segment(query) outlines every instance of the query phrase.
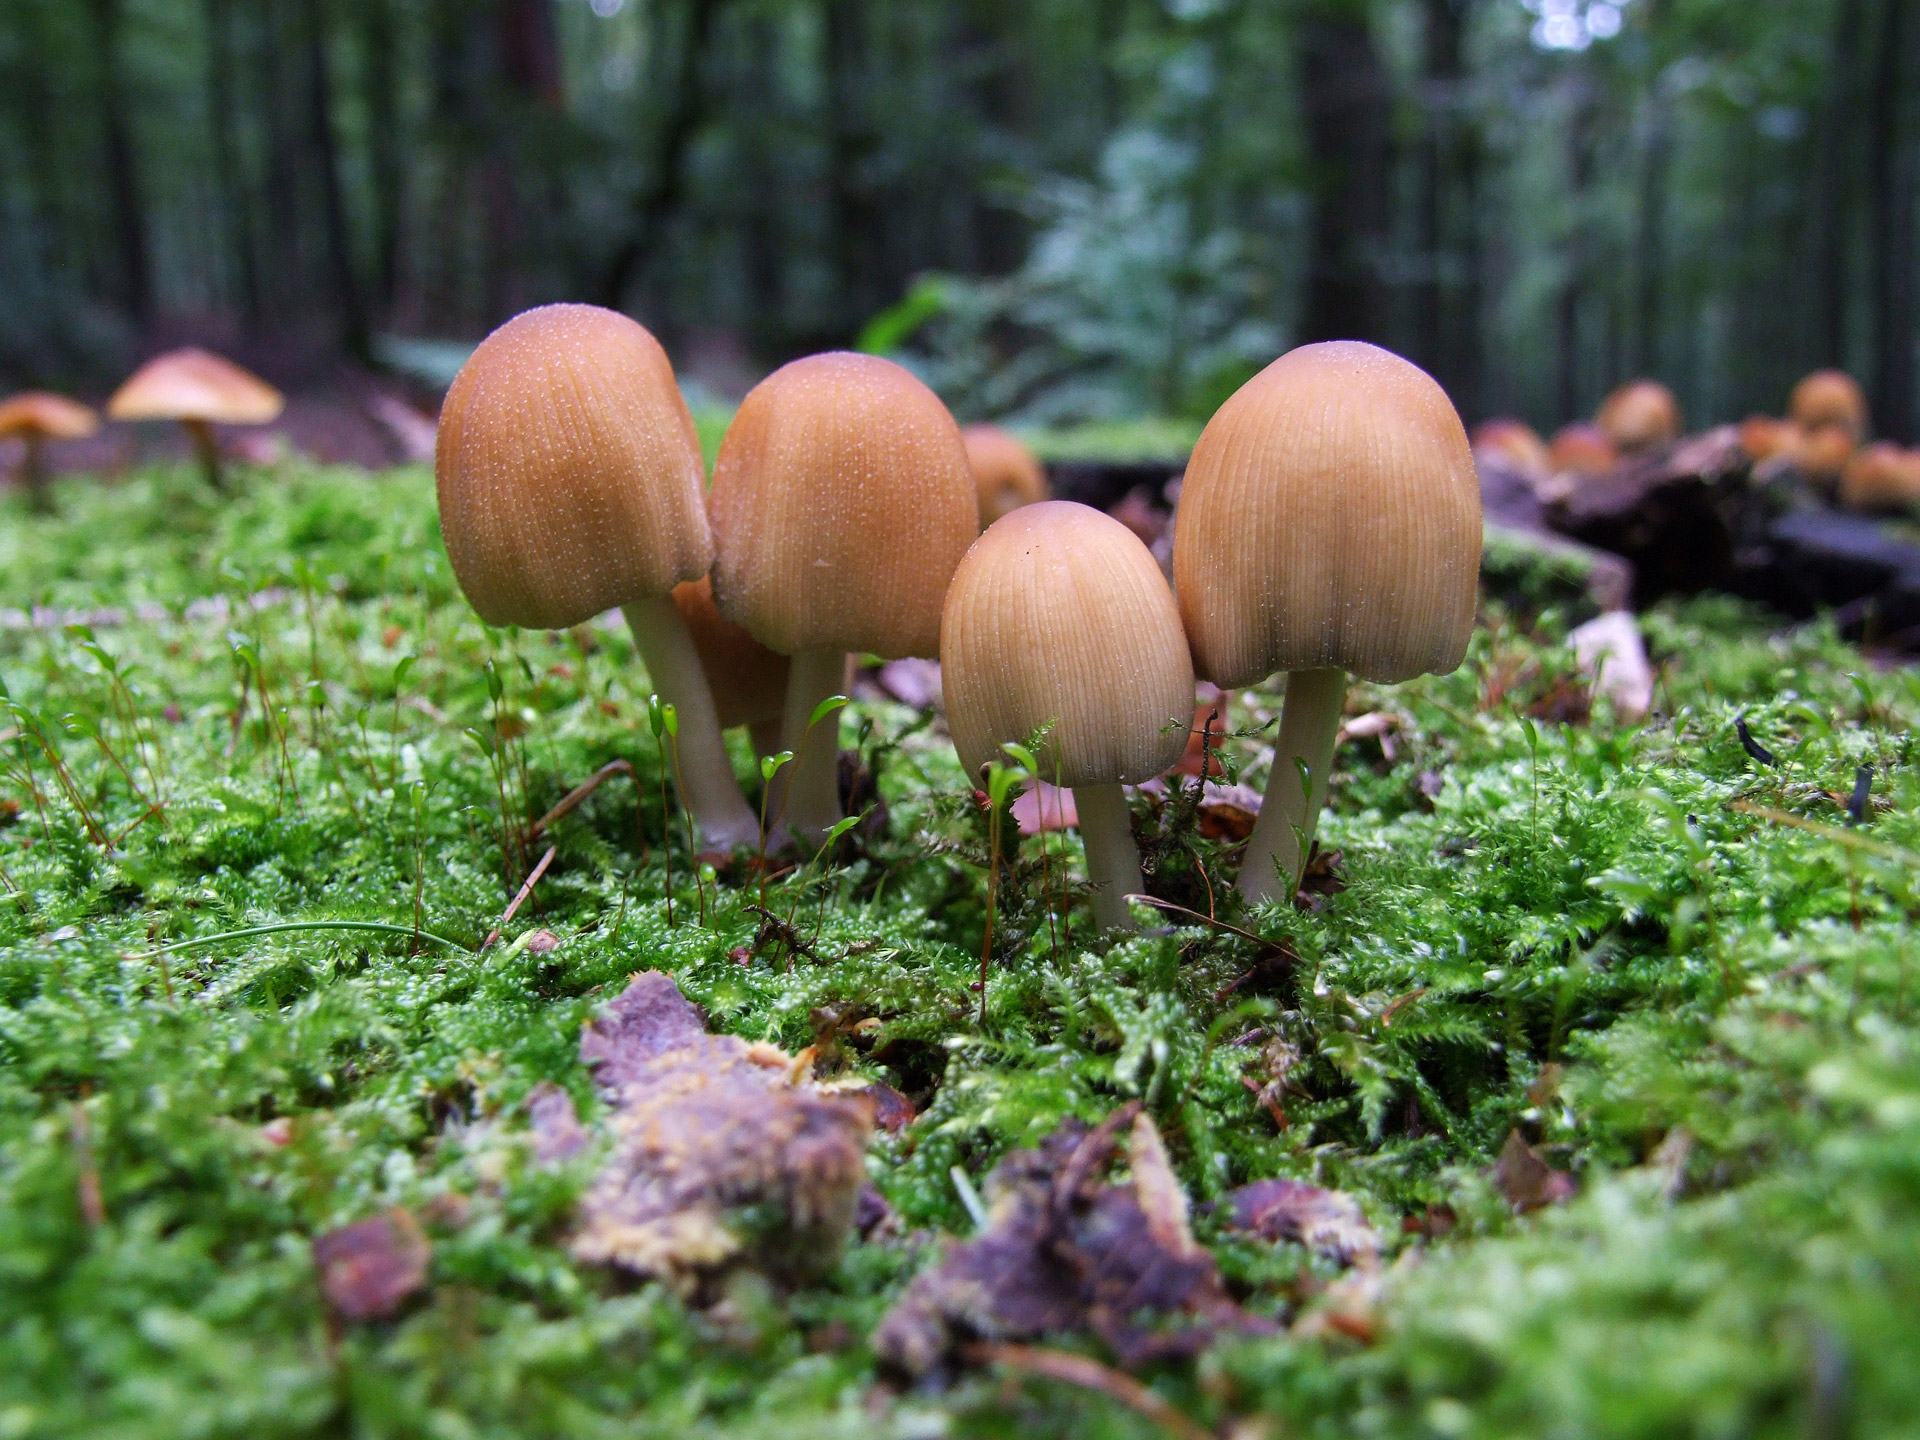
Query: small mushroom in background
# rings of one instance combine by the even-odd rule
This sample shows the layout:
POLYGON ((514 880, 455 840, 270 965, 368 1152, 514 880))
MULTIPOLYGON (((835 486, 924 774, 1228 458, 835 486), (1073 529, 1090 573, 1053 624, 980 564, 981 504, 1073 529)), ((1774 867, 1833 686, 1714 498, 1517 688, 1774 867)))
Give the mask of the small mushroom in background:
POLYGON ((1255 902, 1291 897, 1323 807, 1349 673, 1379 684, 1455 669, 1463 660, 1475 613, 1482 530, 1480 491, 1465 429, 1443 389, 1422 370, 1390 352, 1358 341, 1304 345, 1281 357, 1236 392, 1205 427, 1187 468, 1175 534, 1175 587, 1198 673, 1224 688, 1242 687, 1288 671, 1284 710, 1264 804, 1243 860, 1238 885, 1255 902))
POLYGON ((1141 871, 1123 786, 1146 781, 1174 764, 1185 747, 1195 694, 1193 669, 1179 609, 1151 552, 1124 524, 1088 506, 1052 500, 1018 509, 992 525, 969 549, 947 592, 941 624, 941 667, 948 724, 964 769, 977 779, 987 762, 1004 758, 1003 743, 1023 743, 1043 726, 1050 726, 1038 758, 1040 775, 1072 791, 1094 891, 1094 915, 1104 929, 1132 925, 1125 896, 1142 889, 1141 871))
POLYGON ((1575 422, 1562 428, 1553 435, 1549 450, 1552 471, 1556 474, 1569 474, 1589 478, 1608 474, 1618 466, 1620 457, 1616 446, 1599 427, 1585 422, 1575 422))
POLYGON ((837 352, 797 359, 768 376, 745 397, 721 444, 708 499, 717 550, 711 583, 719 612, 791 662, 783 725, 784 746, 796 756, 776 779, 778 797, 769 807, 793 834, 815 844, 839 818, 837 717, 823 721, 820 737, 808 737, 814 710, 846 684, 846 652, 931 658, 938 654, 941 607, 950 578, 979 531, 976 492, 957 424, 937 396, 905 368, 876 356, 837 352))
POLYGON ((1829 369, 1811 373, 1796 384, 1789 398, 1788 416, 1805 430, 1812 431, 1824 426, 1840 426, 1854 444, 1858 445, 1867 435, 1868 412, 1864 394, 1852 377, 1842 371, 1829 369))
POLYGON ((1619 451, 1626 454, 1642 453, 1672 445, 1683 430, 1679 405, 1670 389, 1657 381, 1643 379, 1630 382, 1611 393, 1600 408, 1594 422, 1619 451))
POLYGON ((1852 431, 1840 423, 1825 423, 1805 431, 1795 458, 1796 466, 1808 481, 1830 492, 1838 486, 1849 462, 1854 456, 1856 445, 1852 431))
POLYGON ((114 421, 172 420, 180 424, 190 438, 209 485, 217 491, 224 490, 222 458, 213 425, 255 425, 271 423, 285 410, 283 394, 250 372, 221 357, 201 349, 189 347, 164 353, 141 366, 108 401, 107 414, 114 421))
POLYGON ((746 630, 723 617, 713 602, 710 576, 682 583, 675 587, 672 595, 690 634, 709 683, 721 729, 745 726, 750 729, 755 753, 764 757, 780 750, 780 724, 789 677, 789 659, 760 644, 746 630))
POLYGON ((1746 417, 1739 427, 1739 440, 1742 451, 1750 462, 1756 465, 1783 458, 1788 461, 1796 460, 1804 442, 1804 433, 1796 421, 1757 414, 1746 417))
POLYGON ((608 309, 571 303, 530 309, 489 334, 459 372, 442 406, 435 465, 441 527, 456 576, 476 612, 490 625, 567 629, 616 606, 622 609, 656 691, 677 709, 679 765, 686 805, 707 845, 724 851, 756 841, 759 825, 733 774, 700 655, 671 593, 677 584, 705 577, 714 554, 704 500, 704 468, 692 419, 664 351, 644 327, 608 309))
POLYGON ((1899 511, 1920 505, 1920 451, 1908 450, 1888 442, 1878 442, 1856 452, 1845 466, 1840 483, 1839 498, 1849 508, 1866 511, 1899 511))
POLYGON ((1561 467, 1557 467, 1547 444, 1533 428, 1521 421, 1503 418, 1486 421, 1475 428, 1472 435, 1472 448, 1476 455, 1485 454, 1497 457, 1532 479, 1544 479, 1561 467))
POLYGON ((48 440, 85 439, 99 432, 100 416, 89 407, 56 394, 44 392, 22 392, 0 403, 0 437, 18 438, 24 446, 17 477, 33 509, 46 513, 53 509, 42 449, 48 440))
POLYGON ((983 530, 1013 509, 1047 500, 1051 491, 1044 468, 1023 442, 1005 430, 993 425, 975 424, 961 430, 967 458, 977 489, 980 526, 983 530))

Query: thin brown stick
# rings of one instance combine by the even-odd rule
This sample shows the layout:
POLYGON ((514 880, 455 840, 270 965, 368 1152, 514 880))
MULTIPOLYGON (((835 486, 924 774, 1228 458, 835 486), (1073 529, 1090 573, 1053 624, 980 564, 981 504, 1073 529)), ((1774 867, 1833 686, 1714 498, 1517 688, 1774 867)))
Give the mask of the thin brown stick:
POLYGON ((545 814, 533 823, 529 831, 530 838, 536 837, 547 827, 575 809, 603 783, 617 774, 623 774, 638 783, 634 767, 626 759, 616 759, 606 764, 566 795, 545 814))
POLYGON ((71 1139, 78 1169, 77 1186, 78 1203, 82 1216, 89 1228, 97 1229, 105 1222, 106 1216, 99 1175, 93 1152, 90 1124, 82 1103, 77 1101, 71 1106, 71 1139))
POLYGON ((980 1341, 965 1348, 964 1357, 976 1363, 990 1364, 1067 1383, 1108 1396, 1156 1424, 1179 1440, 1217 1440, 1213 1432, 1176 1409, 1171 1403, 1138 1380, 1086 1356, 1044 1347, 980 1341))
POLYGON ((1127 900, 1146 904, 1162 910, 1187 916, 1200 923, 1240 937, 1269 948, 1283 948, 1283 942, 1262 937, 1230 923, 1208 916, 1176 903, 1144 894, 1135 893, 1124 896, 1127 900))
POLYGON ((545 872, 558 851, 556 847, 550 846, 530 873, 498 923, 488 935, 479 949, 483 951, 491 946, 500 936, 505 927, 510 924, 521 905, 530 895, 535 885, 545 872))

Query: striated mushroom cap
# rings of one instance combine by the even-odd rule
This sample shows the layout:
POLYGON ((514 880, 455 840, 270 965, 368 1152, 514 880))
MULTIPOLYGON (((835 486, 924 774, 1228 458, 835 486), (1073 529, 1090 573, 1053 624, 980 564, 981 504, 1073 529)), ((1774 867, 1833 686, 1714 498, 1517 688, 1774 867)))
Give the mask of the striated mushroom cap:
POLYGON ((952 578, 942 616, 940 658, 946 711, 955 746, 969 776, 990 760, 1003 759, 1002 743, 1023 743, 1042 725, 1052 725, 1039 759, 1042 778, 1066 785, 1143 781, 1169 768, 1184 750, 1194 703, 1194 675, 1178 607, 1151 552, 1124 524, 1092 508, 1072 502, 1048 501, 1022 507, 995 522, 972 546, 952 578))
POLYGON ((720 728, 748 725, 781 718, 789 677, 789 659, 760 644, 746 630, 722 617, 713 601, 709 576, 677 585, 671 594, 687 627, 710 686, 720 728))
POLYGON ((694 425, 664 352, 649 332, 628 317, 598 307, 570 304, 529 309, 487 336, 458 374, 443 404, 434 462, 442 530, 456 576, 478 614, 490 624, 552 629, 573 626, 613 606, 670 592, 676 584, 705 576, 714 552, 702 494, 704 471, 694 425))
POLYGON ((1811 373, 1796 384, 1789 399, 1789 417, 1808 430, 1829 425, 1841 426, 1856 444, 1867 434, 1868 412, 1864 394, 1851 376, 1842 371, 1830 369, 1811 373))
POLYGON ((100 427, 100 417, 92 408, 58 395, 46 392, 31 391, 15 394, 0 403, 0 436, 58 440, 87 438, 97 433, 100 427))
POLYGON ((1599 427, 1585 422, 1576 422, 1563 427, 1555 433, 1550 446, 1550 458, 1554 474, 1569 473, 1586 477, 1605 475, 1618 466, 1620 457, 1615 445, 1599 427))
POLYGON ((962 432, 968 462, 977 488, 980 525, 983 529, 1014 509, 1046 500, 1051 495, 1046 472, 1032 452, 1016 437, 997 426, 981 424, 965 427, 962 432))
POLYGON ((1849 508, 1871 511, 1896 511, 1920 505, 1920 451, 1908 450, 1888 442, 1877 442, 1859 451, 1846 463, 1840 483, 1840 500, 1849 508))
POLYGON ((1681 435, 1682 423, 1680 409, 1671 390, 1659 382, 1642 379, 1623 385, 1607 397, 1596 416, 1596 424, 1620 451, 1630 453, 1654 449, 1671 444, 1681 435))
POLYGON ((937 396, 902 366, 878 357, 837 351, 796 360, 774 372, 747 394, 721 445, 709 501, 717 548, 712 588, 720 612, 781 654, 827 649, 930 658, 938 651, 941 607, 948 581, 978 531, 976 492, 957 424, 937 396))
POLYGON ((241 425, 270 423, 282 413, 285 402, 281 393, 242 367, 202 349, 188 347, 165 353, 146 362, 109 399, 107 415, 117 421, 169 420, 241 425))
POLYGON ((1477 454, 1483 453, 1496 456, 1528 476, 1543 477, 1552 474, 1555 468, 1547 445, 1533 428, 1521 421, 1510 419, 1495 419, 1484 422, 1475 428, 1472 435, 1472 449, 1477 454))
POLYGON ((1245 687, 1277 671, 1337 667, 1379 683, 1457 667, 1472 627, 1482 532, 1479 484, 1463 425, 1441 387, 1415 365, 1361 341, 1304 345, 1275 361, 1233 395, 1205 427, 1186 470, 1174 531, 1175 586, 1198 673, 1224 688, 1245 687))

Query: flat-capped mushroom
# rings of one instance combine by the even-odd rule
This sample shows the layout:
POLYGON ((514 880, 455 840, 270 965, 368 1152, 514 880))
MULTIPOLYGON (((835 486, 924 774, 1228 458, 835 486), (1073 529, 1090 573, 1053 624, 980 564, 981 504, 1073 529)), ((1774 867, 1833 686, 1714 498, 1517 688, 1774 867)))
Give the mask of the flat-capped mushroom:
POLYGON ((1851 376, 1840 370, 1831 369, 1812 372, 1795 385, 1789 398, 1789 417, 1809 431, 1822 426, 1835 425, 1844 428, 1856 446, 1867 434, 1868 412, 1864 394, 1851 376))
POLYGON ((1571 474, 1589 478, 1608 474, 1618 466, 1620 457, 1616 446, 1599 427, 1585 422, 1575 422, 1561 428, 1552 438, 1549 451, 1553 471, 1557 474, 1571 474))
POLYGON ((950 576, 978 532, 976 493, 957 424, 937 396, 902 366, 868 354, 828 353, 795 360, 767 377, 746 396, 721 445, 709 499, 717 552, 712 584, 718 610, 772 649, 793 658, 783 725, 786 747, 796 754, 784 773, 784 799, 768 813, 781 813, 789 829, 811 840, 822 836, 838 817, 836 720, 809 741, 815 708, 843 685, 846 651, 930 658, 938 653, 941 606, 950 576))
POLYGON ((710 576, 676 585, 672 595, 692 638, 711 690, 720 728, 746 726, 750 730, 756 755, 770 755, 780 749, 780 725, 789 676, 789 659, 760 644, 746 630, 723 617, 713 602, 710 576))
POLYGON ((1908 450, 1883 441, 1869 445, 1855 454, 1846 464, 1840 483, 1840 500, 1849 508, 1868 511, 1899 511, 1920 505, 1920 451, 1908 450))
POLYGON ((487 336, 457 376, 441 410, 435 465, 442 530, 456 576, 481 619, 494 625, 561 630, 620 606, 656 689, 677 710, 679 759, 687 806, 707 844, 724 851, 754 841, 759 827, 732 771, 695 643, 671 595, 675 585, 705 576, 714 551, 704 504, 703 467, 694 425, 664 351, 645 329, 624 315, 587 305, 553 305, 526 311, 487 336))
POLYGON ((52 509, 43 459, 43 447, 46 441, 88 438, 100 430, 99 415, 89 407, 58 395, 45 392, 22 392, 0 403, 0 437, 19 438, 24 446, 18 477, 34 509, 45 511, 52 509))
POLYGON ((1620 451, 1631 454, 1660 448, 1672 444, 1679 436, 1682 424, 1679 406, 1671 390, 1660 382, 1642 379, 1621 386, 1607 397, 1596 416, 1596 424, 1620 451))
POLYGON ((968 462, 977 487, 980 525, 983 530, 1014 509, 1049 499, 1050 490, 1045 470, 1025 444, 1005 430, 993 425, 978 424, 965 427, 962 432, 968 462))
POLYGON ((1419 368, 1390 352, 1356 341, 1304 345, 1275 361, 1235 393, 1205 427, 1185 473, 1174 541, 1175 587, 1198 674, 1227 689, 1253 684, 1280 670, 1289 673, 1282 724, 1261 813, 1242 863, 1239 887, 1255 901, 1292 896, 1322 807, 1349 673, 1380 684, 1453 669, 1462 661, 1473 622, 1482 531, 1480 493, 1466 432, 1443 390, 1419 368))
POLYGON ((1554 473, 1556 468, 1547 444, 1533 428, 1522 421, 1511 419, 1496 419, 1483 422, 1472 433, 1472 449, 1477 454, 1490 454, 1504 461, 1529 478, 1543 478, 1554 473))
POLYGON ((1151 552, 1125 525, 1095 509, 1071 502, 1049 501, 1019 508, 994 523, 973 545, 952 578, 943 609, 940 650, 946 714, 962 764, 977 781, 986 762, 1004 758, 1003 744, 1022 743, 1043 726, 1050 727, 1038 759, 1041 778, 1073 789, 1098 918, 1103 928, 1131 924, 1124 896, 1141 890, 1141 872, 1122 785, 1151 779, 1176 761, 1187 744, 1186 724, 1194 705, 1194 674, 1179 609, 1151 552))
POLYGON ((215 490, 224 489, 221 458, 213 424, 253 425, 270 423, 281 415, 285 402, 281 393, 256 376, 224 358, 201 349, 190 347, 161 354, 142 365, 108 401, 108 417, 117 421, 169 420, 178 422, 188 434, 209 483, 215 490))

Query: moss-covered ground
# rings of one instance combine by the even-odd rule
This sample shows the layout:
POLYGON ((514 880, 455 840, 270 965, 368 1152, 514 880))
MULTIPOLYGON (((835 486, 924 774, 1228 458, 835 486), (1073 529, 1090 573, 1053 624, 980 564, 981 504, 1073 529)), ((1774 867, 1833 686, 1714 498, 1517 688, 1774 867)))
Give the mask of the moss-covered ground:
MULTIPOLYGON (((1026 840, 1002 892, 982 1019, 985 826, 939 728, 903 705, 862 699, 840 718, 876 776, 887 828, 768 884, 769 909, 794 918, 813 958, 761 936, 752 877, 698 885, 646 721, 648 684, 624 632, 490 633, 459 598, 436 534, 430 476, 284 469, 217 503, 183 468, 61 486, 61 517, 0 516, 0 603, 21 607, 0 637, 7 705, 0 854, 0 1436, 1135 1436, 1155 1425, 1103 1395, 1058 1381, 984 1372, 938 1394, 877 1387, 866 1335, 942 1233, 972 1228, 950 1169, 973 1177, 1059 1120, 1145 1101, 1196 1204, 1261 1176, 1307 1177, 1358 1197, 1390 1249, 1370 1315, 1342 1330, 1223 1342, 1196 1362, 1143 1376, 1184 1413, 1225 1435, 1912 1435, 1920 1407, 1920 797, 1917 672, 1877 666, 1832 635, 1705 598, 1644 617, 1659 680, 1653 719, 1621 725, 1575 681, 1561 616, 1489 608, 1458 673, 1352 696, 1398 728, 1343 745, 1326 834, 1346 883, 1311 907, 1232 913, 1221 844, 1179 827, 1159 847, 1154 887, 1282 945, 1286 955, 1201 924, 1114 942, 1045 915, 1077 863, 1071 836, 1026 840), (707 1311, 569 1259, 567 1225, 593 1161, 544 1170, 529 1161, 523 1098, 544 1079, 601 1113, 576 1049, 581 1025, 632 971, 666 968, 720 1026, 892 1084, 926 1107, 910 1129, 875 1142, 870 1169, 910 1238, 852 1246, 827 1283, 789 1295, 744 1279, 707 1311), (395 1204, 419 1216, 434 1244, 428 1283, 394 1319, 344 1324, 321 1298, 311 1239, 395 1204), (1572 1200, 1520 1217, 1487 1177, 1513 1130, 1576 1185, 1572 1200), (532 842, 525 823, 612 758, 637 766, 532 842), (499 944, 478 948, 547 844, 555 858, 499 944), (1846 813, 1863 766, 1871 788, 1858 825, 1846 813), (543 927, 557 949, 514 943, 543 927)), ((1231 1237, 1202 1209, 1196 1225, 1249 1310, 1291 1322, 1339 1273, 1301 1250, 1231 1237)), ((1226 746, 1247 779, 1264 783, 1258 734, 1226 746)), ((1274 696, 1253 692, 1234 711, 1242 732, 1271 718, 1274 696)))

